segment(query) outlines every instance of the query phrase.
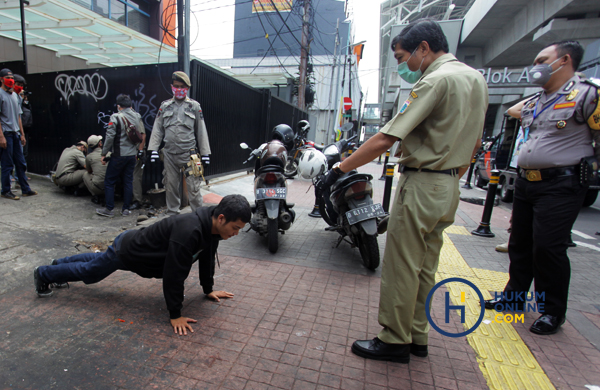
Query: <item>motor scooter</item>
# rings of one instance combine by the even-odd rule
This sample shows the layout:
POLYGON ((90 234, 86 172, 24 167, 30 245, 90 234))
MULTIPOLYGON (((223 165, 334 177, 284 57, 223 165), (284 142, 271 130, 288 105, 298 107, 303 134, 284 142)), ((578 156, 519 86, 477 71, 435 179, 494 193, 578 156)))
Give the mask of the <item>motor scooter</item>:
MULTIPOLYGON (((271 253, 276 253, 279 245, 278 238, 278 233, 289 229, 295 219, 294 204, 286 202, 287 192, 287 182, 283 173, 287 155, 286 147, 279 141, 273 140, 253 150, 244 164, 256 159, 255 166, 254 193, 255 197, 255 203, 252 207, 251 229, 263 236, 267 235, 268 248, 271 253)), ((247 144, 241 142, 240 147, 244 149, 250 149, 247 144)))
MULTIPOLYGON (((325 230, 338 232, 340 235, 336 247, 345 239, 349 238, 349 242, 352 247, 358 247, 364 266, 370 270, 374 270, 380 265, 380 255, 377 237, 378 218, 384 218, 387 214, 380 203, 374 204, 372 199, 373 189, 371 182, 373 178, 371 174, 358 173, 355 169, 342 175, 331 187, 319 190, 323 175, 315 178, 314 183, 316 189, 315 193, 322 217, 329 226, 325 230)), ((355 136, 348 139, 344 139, 324 147, 323 152, 327 160, 328 169, 332 168, 335 163, 341 161, 341 155, 352 147, 355 136)))

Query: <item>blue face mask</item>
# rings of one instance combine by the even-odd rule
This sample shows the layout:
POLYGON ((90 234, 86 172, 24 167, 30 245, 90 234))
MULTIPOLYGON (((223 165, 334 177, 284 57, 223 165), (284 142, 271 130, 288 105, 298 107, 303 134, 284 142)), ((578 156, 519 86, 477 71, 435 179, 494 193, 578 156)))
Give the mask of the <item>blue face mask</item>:
POLYGON ((400 77, 407 82, 413 84, 417 82, 421 78, 422 74, 421 68, 424 58, 423 59, 417 71, 411 71, 408 66, 408 62, 414 53, 418 49, 415 49, 407 61, 398 64, 397 72, 400 77))

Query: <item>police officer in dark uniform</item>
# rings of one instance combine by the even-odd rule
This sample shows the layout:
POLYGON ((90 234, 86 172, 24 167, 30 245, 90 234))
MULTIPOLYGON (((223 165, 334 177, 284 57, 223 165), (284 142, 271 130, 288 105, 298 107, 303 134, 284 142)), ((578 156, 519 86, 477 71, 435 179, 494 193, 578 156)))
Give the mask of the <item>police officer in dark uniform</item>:
POLYGON ((510 302, 521 308, 523 304, 521 300, 528 293, 532 280, 535 284, 536 296, 544 296, 543 314, 531 325, 530 332, 543 335, 554 334, 564 322, 567 306, 570 277, 570 263, 567 253, 567 244, 571 229, 582 205, 587 189, 583 172, 587 161, 600 157, 600 84, 575 74, 584 53, 583 47, 576 41, 564 41, 549 45, 538 54, 529 73, 535 83, 543 87, 543 91, 524 102, 521 115, 525 141, 518 156, 519 176, 515 184, 512 230, 508 248, 510 258, 509 279, 502 298, 486 301, 486 308, 502 307, 495 305, 510 302))

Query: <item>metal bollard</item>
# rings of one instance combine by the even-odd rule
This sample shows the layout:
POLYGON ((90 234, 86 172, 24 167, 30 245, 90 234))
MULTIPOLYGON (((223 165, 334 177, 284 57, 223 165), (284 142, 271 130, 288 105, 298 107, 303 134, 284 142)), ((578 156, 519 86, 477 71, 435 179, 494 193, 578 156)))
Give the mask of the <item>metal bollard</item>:
POLYGON ((386 164, 385 178, 385 182, 383 198, 382 205, 383 209, 387 212, 389 212, 389 202, 390 204, 392 186, 394 174, 394 170, 395 164, 391 163, 386 164))
POLYGON ((468 173, 465 184, 461 188, 472 189, 471 182, 472 177, 474 169, 474 166, 477 160, 477 155, 475 155, 472 160, 469 168, 468 173))
POLYGON ((321 195, 319 190, 318 190, 316 186, 314 188, 315 201, 314 203, 313 210, 307 215, 314 218, 321 218, 321 214, 320 213, 318 200, 321 195))
POLYGON ((482 220, 478 228, 470 233, 474 235, 485 237, 495 237, 490 228, 490 222, 493 209, 499 181, 500 171, 498 170, 492 170, 490 180, 488 185, 488 189, 486 199, 482 216, 482 220))
POLYGON ((381 165, 382 164, 381 157, 383 155, 379 155, 379 156, 378 160, 377 165, 381 165))
POLYGON ((385 180, 386 176, 386 171, 389 159, 390 154, 390 150, 387 150, 385 156, 384 165, 381 177, 380 176, 379 180, 385 180))

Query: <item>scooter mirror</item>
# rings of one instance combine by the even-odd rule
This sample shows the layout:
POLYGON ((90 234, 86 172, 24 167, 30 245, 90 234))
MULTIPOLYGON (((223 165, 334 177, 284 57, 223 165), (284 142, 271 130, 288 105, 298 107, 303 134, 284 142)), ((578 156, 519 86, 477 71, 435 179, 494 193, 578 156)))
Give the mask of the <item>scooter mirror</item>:
POLYGON ((241 143, 240 146, 242 149, 249 149, 249 146, 245 143, 241 143))

